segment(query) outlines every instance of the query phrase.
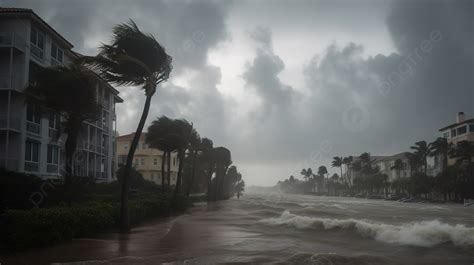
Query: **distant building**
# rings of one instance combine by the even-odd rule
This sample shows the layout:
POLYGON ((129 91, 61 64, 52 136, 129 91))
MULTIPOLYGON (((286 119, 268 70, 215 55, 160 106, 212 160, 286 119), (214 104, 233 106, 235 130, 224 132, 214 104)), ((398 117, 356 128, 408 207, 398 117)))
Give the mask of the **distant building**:
MULTIPOLYGON (((23 92, 28 83, 32 82, 35 71, 39 68, 70 63, 75 58, 82 56, 72 50, 73 45, 30 9, 16 8, 0 8, 0 166, 9 170, 14 171, 34 174, 44 178, 60 178, 63 173, 62 169, 65 165, 64 143, 65 135, 60 134, 62 118, 58 114, 46 111, 33 104, 26 104, 23 92)), ((73 163, 74 175, 92 178, 98 181, 112 181, 115 177, 115 139, 114 134, 115 120, 115 103, 124 101, 118 96, 118 91, 101 79, 97 78, 96 88, 97 92, 97 100, 102 107, 100 120, 93 122, 84 122, 79 136, 76 157, 73 163)))
MULTIPOLYGON (((163 156, 163 152, 157 149, 151 148, 145 143, 146 133, 142 133, 134 156, 133 165, 136 170, 141 173, 144 178, 161 186, 162 180, 161 168, 163 156)), ((120 136, 116 137, 117 145, 118 164, 125 165, 130 146, 133 139, 134 133, 120 136)), ((177 157, 177 153, 173 152, 171 155, 170 165, 171 171, 170 175, 171 185, 175 185, 176 183, 179 161, 177 157)), ((165 161, 165 172, 167 169, 167 161, 165 161)))
MULTIPOLYGON (((379 167, 379 172, 388 176, 388 182, 392 182, 398 178, 410 177, 410 165, 408 157, 409 152, 404 152, 390 156, 371 156, 372 162, 372 167, 379 167), (395 161, 400 159, 402 163, 403 167, 402 169, 398 171, 391 168, 395 165, 395 161)), ((360 172, 355 172, 353 169, 351 172, 352 180, 360 175, 360 172)), ((359 157, 353 157, 353 163, 356 163, 359 159, 359 157)), ((346 174, 348 173, 343 173, 346 174)))
POLYGON ((409 152, 403 152, 398 154, 390 156, 374 156, 371 158, 376 160, 372 164, 379 167, 380 173, 388 175, 388 182, 392 182, 398 178, 410 177, 410 165, 408 157, 409 152), (395 161, 399 159, 402 163, 402 169, 398 171, 391 168, 395 165, 395 161))
MULTIPOLYGON (((439 129, 442 137, 446 138, 449 144, 455 144, 461 141, 467 141, 474 142, 474 119, 466 119, 464 112, 459 112, 456 118, 456 122, 443 128, 439 129)), ((453 165, 456 161, 456 159, 448 158, 448 165, 453 165)), ((436 159, 439 161, 441 158, 436 159)))

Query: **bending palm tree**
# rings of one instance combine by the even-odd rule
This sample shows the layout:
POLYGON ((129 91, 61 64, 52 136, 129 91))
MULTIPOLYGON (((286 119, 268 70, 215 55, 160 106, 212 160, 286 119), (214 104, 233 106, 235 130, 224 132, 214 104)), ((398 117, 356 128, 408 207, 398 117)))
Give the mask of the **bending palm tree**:
POLYGON ((158 149, 163 151, 163 157, 161 166, 162 176, 162 190, 164 193, 165 187, 165 179, 168 179, 168 186, 170 186, 170 160, 172 152, 176 151, 177 147, 177 136, 173 130, 174 124, 173 126, 174 121, 165 116, 163 116, 153 121, 148 128, 148 132, 146 142, 150 147, 158 149), (167 167, 165 171, 165 162, 167 167))
POLYGON ((167 80, 172 69, 171 58, 165 51, 152 35, 141 32, 134 22, 132 21, 126 24, 120 24, 114 27, 113 32, 113 39, 111 44, 100 47, 100 53, 95 57, 86 57, 83 62, 107 81, 120 85, 129 85, 142 86, 145 92, 146 99, 142 114, 129 151, 122 184, 120 224, 122 228, 128 230, 130 225, 129 220, 128 200, 129 188, 129 176, 133 161, 133 157, 140 137, 148 115, 152 97, 155 94, 157 85, 167 80))
POLYGON ((334 157, 332 163, 332 167, 339 167, 340 169, 340 174, 341 172, 340 176, 342 177, 342 167, 344 163, 343 162, 343 157, 336 157, 338 156, 334 157))
POLYGON ((198 166, 198 155, 202 148, 202 141, 199 135, 196 131, 194 131, 195 133, 191 136, 190 143, 190 154, 192 157, 191 174, 191 178, 188 185, 186 193, 186 195, 188 198, 190 194, 194 184, 195 175, 196 173, 196 169, 198 166))
POLYGON ((86 120, 97 120, 100 108, 96 100, 96 94, 95 85, 98 80, 97 76, 88 70, 76 64, 68 66, 59 66, 48 68, 41 68, 34 78, 35 82, 26 89, 27 101, 34 103, 59 114, 66 119, 64 130, 67 134, 65 145, 66 154, 65 181, 66 190, 70 189, 70 181, 73 174, 72 166, 73 158, 76 148, 78 135, 83 122, 86 120))
POLYGON ((448 143, 446 138, 438 137, 435 141, 430 144, 429 156, 433 157, 437 157, 441 156, 442 158, 442 170, 444 170, 447 168, 448 160, 448 153, 450 149, 451 145, 449 144, 448 143))
POLYGON ((428 170, 427 161, 427 156, 429 155, 431 146, 427 144, 426 141, 419 141, 414 144, 416 145, 409 147, 413 150, 414 150, 413 154, 416 156, 418 161, 419 161, 420 165, 424 170, 424 173, 427 174, 427 168, 428 170))

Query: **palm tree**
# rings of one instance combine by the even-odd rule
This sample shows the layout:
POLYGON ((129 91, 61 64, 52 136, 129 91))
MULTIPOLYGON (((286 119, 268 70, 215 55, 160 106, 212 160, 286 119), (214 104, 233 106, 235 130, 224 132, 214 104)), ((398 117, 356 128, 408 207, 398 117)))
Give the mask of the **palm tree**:
POLYGON ((65 144, 66 157, 65 176, 64 180, 66 189, 69 190, 71 178, 73 174, 72 163, 77 144, 77 139, 83 122, 87 120, 91 121, 97 119, 100 113, 100 108, 96 100, 96 94, 95 85, 99 80, 95 74, 75 63, 68 66, 58 66, 38 69, 37 75, 33 77, 35 80, 25 91, 28 103, 40 105, 44 108, 59 114, 66 120, 64 124, 64 132, 68 135, 65 144))
POLYGON ((346 175, 349 187, 351 184, 352 186, 352 168, 353 158, 352 156, 348 156, 343 158, 343 162, 346 166, 346 175))
POLYGON ((450 149, 450 144, 448 144, 447 139, 442 137, 438 137, 435 141, 430 144, 429 156, 434 157, 440 157, 441 155, 442 161, 442 170, 444 170, 447 166, 448 157, 448 153, 450 149))
POLYGON ((299 173, 303 176, 307 183, 306 183, 305 187, 308 187, 311 192, 312 190, 312 183, 310 183, 311 178, 313 175, 312 169, 310 168, 306 169, 301 169, 303 170, 299 173))
POLYGON ((397 174, 397 179, 400 179, 400 173, 402 169, 403 171, 404 167, 403 163, 401 159, 396 159, 393 166, 391 166, 391 170, 396 170, 397 174))
POLYGON ((417 156, 419 163, 420 161, 420 166, 422 166, 426 175, 427 171, 427 156, 429 155, 430 151, 430 145, 428 145, 426 141, 419 141, 415 143, 415 145, 410 147, 410 148, 415 151, 413 152, 415 156, 417 156))
POLYGON ((324 166, 320 166, 318 169, 318 173, 319 175, 324 177, 324 175, 328 174, 327 168, 324 166))
POLYGON ((192 134, 190 140, 190 148, 189 146, 190 152, 190 156, 192 157, 191 174, 191 178, 188 185, 186 193, 186 195, 188 198, 190 194, 193 187, 194 183, 195 176, 198 165, 198 156, 200 151, 201 153, 203 145, 202 140, 199 135, 196 131, 193 132, 196 132, 192 134))
POLYGON ((231 153, 227 148, 223 147, 215 147, 217 148, 213 148, 213 156, 215 163, 216 170, 215 185, 215 189, 213 193, 214 200, 218 200, 222 197, 223 187, 225 179, 225 175, 229 166, 232 164, 231 155, 231 153))
POLYGON ((171 133, 172 135, 176 135, 177 151, 179 163, 178 170, 176 185, 175 186, 174 196, 175 198, 180 191, 182 180, 182 174, 185 158, 186 151, 190 148, 190 142, 192 138, 196 138, 197 133, 193 127, 193 125, 183 119, 184 120, 173 120, 171 128, 172 132, 171 133))
POLYGON ((121 201, 120 222, 122 228, 128 230, 130 226, 128 205, 129 185, 129 174, 132 166, 134 154, 149 112, 152 97, 155 94, 157 85, 167 80, 172 69, 171 63, 172 59, 165 51, 165 50, 151 34, 143 33, 131 19, 128 23, 116 25, 113 29, 113 38, 111 44, 105 44, 100 47, 100 51, 98 55, 94 57, 84 57, 83 63, 93 70, 107 81, 120 85, 128 85, 141 86, 144 90, 146 98, 142 114, 132 141, 129 151, 122 184, 121 201))
POLYGON ((178 144, 178 137, 173 130, 173 120, 165 116, 163 116, 153 121, 148 128, 148 132, 146 142, 151 148, 155 148, 163 151, 163 155, 161 167, 162 183, 162 190, 164 193, 165 187, 165 180, 167 175, 168 185, 170 185, 170 163, 171 153, 177 150, 178 144), (167 172, 165 169, 165 164, 167 161, 167 172))
POLYGON ((212 140, 211 140, 207 138, 203 138, 201 142, 201 149, 202 153, 201 156, 201 160, 203 163, 207 168, 206 172, 207 176, 207 198, 209 202, 212 198, 211 191, 212 193, 212 176, 215 170, 215 166, 214 151, 213 144, 212 140))
POLYGON ((419 156, 413 153, 407 153, 408 160, 410 167, 410 174, 411 178, 413 175, 413 171, 418 172, 420 165, 420 160, 419 156))
POLYGON ((343 159, 345 158, 341 157, 336 157, 338 156, 334 157, 332 163, 332 167, 339 167, 340 169, 340 175, 342 178, 342 173, 343 159))

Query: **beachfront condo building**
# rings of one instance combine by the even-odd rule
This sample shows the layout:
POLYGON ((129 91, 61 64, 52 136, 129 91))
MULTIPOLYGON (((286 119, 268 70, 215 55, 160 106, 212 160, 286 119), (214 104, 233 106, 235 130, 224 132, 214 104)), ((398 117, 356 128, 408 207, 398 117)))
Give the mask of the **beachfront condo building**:
MULTIPOLYGON (((61 125, 64 120, 60 115, 46 110, 36 105, 26 103, 23 91, 30 82, 34 82, 34 75, 39 68, 57 65, 66 65, 81 55, 72 50, 73 45, 30 9, 16 8, 0 8, 0 167, 13 171, 34 174, 43 178, 54 178, 61 179, 64 174, 65 160, 64 142, 67 136, 61 132, 61 125)), ((115 103, 122 102, 117 90, 97 77, 96 89, 97 95, 96 101, 101 105, 101 113, 95 122, 84 122, 80 134, 75 157, 72 163, 74 174, 78 176, 91 178, 100 182, 108 182, 114 180, 116 164, 115 157, 115 103)))
MULTIPOLYGON (((474 142, 474 119, 466 119, 464 112, 459 112, 456 117, 455 123, 439 129, 442 137, 446 138, 449 144, 455 144, 461 141, 467 141, 474 142)), ((456 159, 452 158, 448 158, 448 165, 452 165, 456 163, 456 159)))
MULTIPOLYGON (((146 133, 142 133, 133 158, 133 167, 140 173, 141 173, 144 179, 151 181, 159 185, 162 185, 162 175, 161 168, 163 157, 163 151, 154 148, 150 148, 145 142, 146 137, 146 133)), ((134 132, 129 134, 116 137, 117 147, 117 160, 120 165, 125 165, 130 146, 134 136, 134 132)), ((171 153, 170 166, 170 184, 175 186, 176 182, 179 163, 176 152, 171 153)), ((167 167, 168 161, 165 161, 165 172, 167 172, 167 167)))

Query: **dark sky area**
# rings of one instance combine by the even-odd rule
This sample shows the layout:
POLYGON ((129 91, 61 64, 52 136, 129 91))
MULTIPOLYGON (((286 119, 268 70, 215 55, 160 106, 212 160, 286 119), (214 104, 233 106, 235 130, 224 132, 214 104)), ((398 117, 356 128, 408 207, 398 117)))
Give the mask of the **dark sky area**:
MULTIPOLYGON (((154 98, 148 122, 161 115, 189 119, 203 136, 209 137, 218 145, 227 146, 232 152, 234 162, 243 174, 247 185, 272 185, 291 174, 298 176, 302 167, 316 168, 324 163, 329 169, 331 158, 336 155, 357 155, 366 151, 376 155, 387 155, 408 150, 410 145, 419 140, 433 141, 439 134, 437 129, 454 122, 457 111, 464 111, 468 117, 474 117, 474 1, 278 1, 197 1, 113 0, 91 1, 37 0, 23 1, 3 0, 1 6, 30 7, 74 44, 77 51, 95 55, 98 44, 109 41, 111 27, 132 18, 143 31, 151 32, 173 57, 174 70, 169 81, 161 86, 154 98)), ((121 134, 134 131, 145 98, 139 88, 119 87, 125 102, 117 107, 118 129, 121 134)))

